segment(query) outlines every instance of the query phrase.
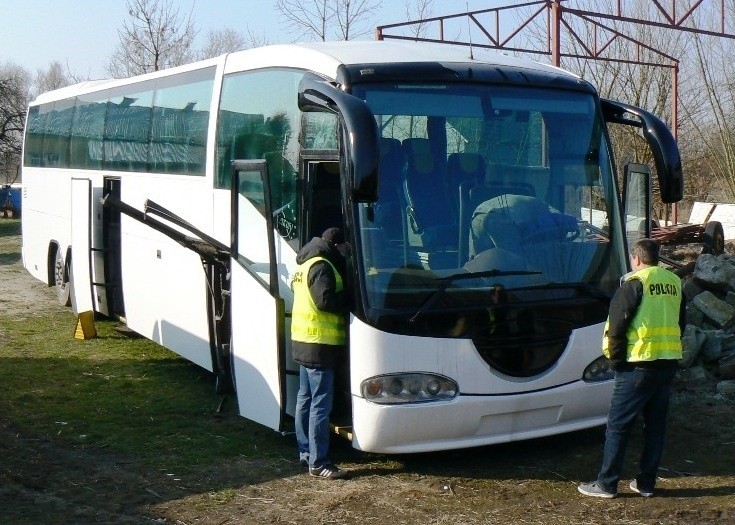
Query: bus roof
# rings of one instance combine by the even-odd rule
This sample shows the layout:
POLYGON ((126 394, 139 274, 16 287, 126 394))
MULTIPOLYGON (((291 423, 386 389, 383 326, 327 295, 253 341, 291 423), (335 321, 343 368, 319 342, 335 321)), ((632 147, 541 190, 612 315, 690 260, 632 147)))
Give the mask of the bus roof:
POLYGON ((561 77, 576 81, 579 77, 561 69, 534 61, 510 56, 493 50, 478 49, 442 44, 405 41, 338 41, 309 43, 272 45, 235 52, 215 58, 133 77, 118 79, 90 80, 39 95, 31 105, 35 105, 137 82, 223 64, 226 73, 272 67, 290 67, 309 70, 333 80, 339 78, 339 68, 367 64, 416 64, 443 63, 467 66, 520 69, 544 76, 561 77))
POLYGON ((333 79, 337 78, 337 71, 340 66, 367 64, 436 63, 458 63, 505 67, 520 68, 546 74, 561 75, 577 79, 577 76, 558 68, 527 59, 522 59, 492 50, 470 50, 469 48, 444 44, 403 41, 357 41, 344 41, 275 45, 252 49, 230 54, 227 59, 226 72, 270 66, 299 67, 309 64, 309 69, 333 79))

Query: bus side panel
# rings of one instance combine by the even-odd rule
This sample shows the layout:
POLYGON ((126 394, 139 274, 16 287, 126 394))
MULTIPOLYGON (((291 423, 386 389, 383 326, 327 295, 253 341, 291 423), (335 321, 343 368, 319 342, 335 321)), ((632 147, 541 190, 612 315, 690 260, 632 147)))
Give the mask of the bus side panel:
POLYGON ((48 253, 50 240, 56 241, 65 253, 67 248, 71 243, 71 226, 70 217, 71 195, 70 177, 67 172, 41 168, 31 168, 25 167, 23 173, 23 190, 22 249, 24 265, 31 275, 45 283, 49 283, 48 253))
MULTIPOLYGON (((144 224, 123 215, 121 222, 121 268, 126 320, 129 328, 208 370, 213 371, 207 308, 207 289, 205 273, 198 255, 144 224)), ((147 198, 167 208, 207 233, 211 230, 212 211, 206 203, 212 203, 210 199, 198 197, 206 193, 206 179, 177 177, 175 182, 163 177, 157 178, 149 175, 145 178, 129 176, 122 181, 121 194, 123 201, 141 210, 147 198)))

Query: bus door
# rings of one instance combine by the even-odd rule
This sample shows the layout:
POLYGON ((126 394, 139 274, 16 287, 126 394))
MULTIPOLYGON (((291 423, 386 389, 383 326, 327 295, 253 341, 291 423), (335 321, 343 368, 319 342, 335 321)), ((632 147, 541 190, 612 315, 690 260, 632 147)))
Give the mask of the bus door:
MULTIPOLYGON (((119 209, 112 207, 103 207, 101 214, 101 236, 100 245, 102 249, 98 252, 103 258, 96 257, 95 275, 98 281, 104 275, 104 281, 97 284, 98 294, 101 298, 104 291, 104 300, 100 300, 99 311, 110 317, 121 319, 125 317, 123 294, 121 266, 121 213, 119 209)), ((119 200, 121 196, 121 179, 117 177, 105 177, 103 181, 102 197, 109 196, 119 200)))
POLYGON ((628 163, 625 167, 623 183, 623 203, 625 222, 625 231, 629 250, 639 238, 649 238, 651 234, 651 226, 653 221, 652 210, 652 190, 651 169, 646 165, 628 163))
POLYGON ((306 230, 302 238, 304 244, 314 237, 319 237, 327 228, 334 227, 344 228, 344 217, 341 203, 342 199, 341 194, 339 164, 338 160, 326 159, 306 162, 304 171, 306 175, 306 204, 303 212, 305 216, 302 224, 306 230))
POLYGON ((285 306, 278 287, 273 215, 267 167, 265 160, 237 160, 233 162, 231 261, 231 315, 232 333, 231 352, 233 379, 241 415, 276 430, 282 430, 285 412, 286 394, 285 361, 285 306))
POLYGON ((71 183, 71 242, 72 246, 71 283, 72 307, 75 314, 93 310, 93 296, 91 272, 91 199, 92 189, 90 180, 82 178, 72 178, 71 183))

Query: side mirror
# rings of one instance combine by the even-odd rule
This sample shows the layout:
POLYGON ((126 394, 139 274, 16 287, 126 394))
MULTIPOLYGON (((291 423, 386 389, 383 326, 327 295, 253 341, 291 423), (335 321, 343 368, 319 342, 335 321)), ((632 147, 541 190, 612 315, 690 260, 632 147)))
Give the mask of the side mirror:
POLYGON ((343 164, 347 166, 351 196, 354 201, 368 203, 377 201, 379 146, 379 133, 374 116, 364 101, 340 90, 327 82, 313 77, 304 77, 300 83, 298 104, 301 111, 325 111, 338 114, 344 130, 342 137, 343 145, 342 149, 346 154, 343 164))
POLYGON ((616 101, 601 100, 601 106, 606 121, 642 128, 643 134, 653 153, 658 179, 662 202, 667 203, 677 202, 683 198, 684 188, 681 158, 675 139, 666 124, 656 116, 643 109, 616 101), (626 117, 625 113, 631 114, 640 120, 636 120, 626 117))

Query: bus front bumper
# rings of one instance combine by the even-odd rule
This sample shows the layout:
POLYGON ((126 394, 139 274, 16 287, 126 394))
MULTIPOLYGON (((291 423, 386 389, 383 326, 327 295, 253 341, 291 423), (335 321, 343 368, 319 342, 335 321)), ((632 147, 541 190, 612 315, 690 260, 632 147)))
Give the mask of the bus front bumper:
POLYGON ((370 402, 361 397, 353 396, 353 427, 352 444, 354 448, 368 452, 385 453, 412 453, 465 448, 523 440, 580 430, 605 424, 614 382, 586 383, 580 380, 571 384, 541 391, 506 395, 461 395, 450 401, 395 405, 381 405, 370 402))

